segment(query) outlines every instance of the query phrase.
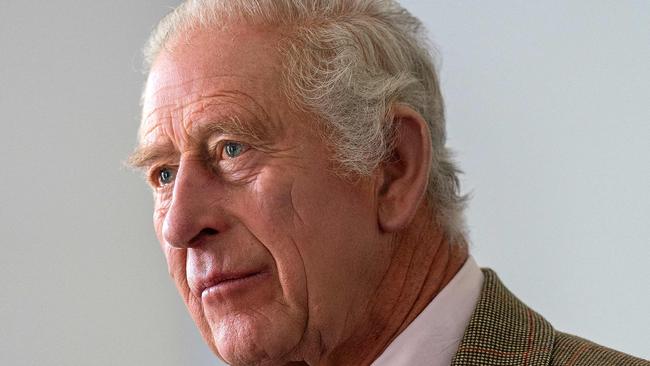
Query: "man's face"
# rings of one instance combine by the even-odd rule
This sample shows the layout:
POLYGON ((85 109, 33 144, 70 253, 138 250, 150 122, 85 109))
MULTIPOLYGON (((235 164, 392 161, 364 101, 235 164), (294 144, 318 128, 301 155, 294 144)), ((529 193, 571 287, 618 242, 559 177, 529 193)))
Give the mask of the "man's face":
POLYGON ((227 31, 195 32, 188 40, 176 43, 171 51, 163 51, 153 64, 145 92, 143 123, 139 157, 146 168, 155 196, 154 225, 172 276, 192 316, 211 347, 230 363, 251 363, 264 360, 295 358, 345 341, 372 305, 373 295, 390 263, 389 245, 384 245, 377 222, 375 178, 352 180, 342 178, 333 172, 327 145, 322 140, 312 116, 292 111, 281 91, 279 57, 273 48, 275 39, 269 33, 236 27, 227 31))

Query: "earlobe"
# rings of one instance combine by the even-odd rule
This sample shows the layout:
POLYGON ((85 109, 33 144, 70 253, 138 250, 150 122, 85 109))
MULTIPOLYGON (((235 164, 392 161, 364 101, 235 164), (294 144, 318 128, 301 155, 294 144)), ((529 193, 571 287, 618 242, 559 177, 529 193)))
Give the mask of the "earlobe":
POLYGON ((392 110, 396 136, 391 159, 383 164, 380 169, 380 186, 377 191, 378 207, 378 218, 381 229, 386 232, 396 232, 408 226, 414 217, 425 196, 431 164, 431 144, 428 125, 422 116, 410 107, 405 105, 395 105, 392 110))

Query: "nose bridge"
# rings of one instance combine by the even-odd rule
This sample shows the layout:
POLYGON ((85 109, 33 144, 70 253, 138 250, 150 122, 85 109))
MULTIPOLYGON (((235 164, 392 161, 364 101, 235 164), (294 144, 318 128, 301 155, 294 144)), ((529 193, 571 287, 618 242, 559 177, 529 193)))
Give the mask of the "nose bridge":
POLYGON ((214 205, 215 200, 209 198, 217 192, 213 192, 216 182, 211 178, 211 174, 201 162, 195 159, 181 159, 175 178, 171 202, 165 217, 162 230, 165 241, 172 246, 180 248, 190 247, 194 238, 205 229, 215 230, 214 205))

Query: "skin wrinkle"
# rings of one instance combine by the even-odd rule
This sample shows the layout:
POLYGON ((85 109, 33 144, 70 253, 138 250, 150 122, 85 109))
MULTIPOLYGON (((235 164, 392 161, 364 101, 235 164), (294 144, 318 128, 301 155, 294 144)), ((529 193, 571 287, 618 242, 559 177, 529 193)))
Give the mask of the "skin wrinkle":
MULTIPOLYGON (((199 306, 200 300, 193 296, 188 285, 185 267, 180 268, 181 275, 173 271, 170 266, 169 273, 175 281, 178 289, 185 301, 186 307, 190 310, 199 306), (176 281, 181 281, 180 283, 176 281)), ((203 335, 208 335, 212 336, 212 330, 208 327, 201 324, 207 324, 204 314, 201 312, 197 313, 190 311, 190 314, 194 319, 203 335)), ((187 250, 183 249, 174 248, 166 244, 166 251, 175 250, 181 253, 182 261, 186 263, 187 257, 187 250)), ((216 353, 217 351, 216 346, 209 344, 212 351, 216 353)))
POLYGON ((178 154, 171 143, 164 143, 162 144, 158 144, 154 146, 150 146, 145 150, 143 149, 137 150, 129 157, 128 161, 131 166, 141 169, 145 173, 149 173, 151 167, 157 164, 163 164, 168 165, 173 163, 178 160, 178 154))
MULTIPOLYGON (((440 251, 444 248, 453 249, 457 247, 449 247, 448 244, 441 235, 434 244, 429 240, 423 240, 417 237, 405 238, 401 238, 402 242, 415 242, 420 243, 420 247, 414 247, 412 253, 408 258, 415 258, 414 252, 424 249, 428 252, 424 257, 431 258, 436 258, 428 269, 436 268, 438 272, 445 272, 448 270, 453 274, 458 268, 458 264, 440 266, 440 263, 448 263, 449 253, 441 257, 440 251)), ((401 292, 398 297, 389 298, 384 295, 375 293, 374 297, 384 297, 385 303, 376 304, 380 308, 384 308, 379 310, 371 310, 369 314, 386 313, 395 314, 395 307, 401 304, 413 304, 415 302, 405 301, 404 294, 401 292)), ((406 310, 404 318, 401 322, 402 326, 397 328, 393 328, 392 335, 382 346, 380 345, 376 352, 380 352, 385 347, 406 327, 418 313, 417 307, 422 308, 427 303, 411 306, 406 310)), ((426 295, 421 291, 418 297, 426 296, 430 299, 442 287, 440 280, 436 281, 435 278, 440 278, 440 276, 429 276, 431 280, 427 281, 427 288, 430 292, 426 295)), ((369 350, 367 364, 371 363, 373 358, 372 354, 369 350)), ((404 276, 400 276, 404 284, 408 282, 404 276)), ((355 349, 359 349, 364 345, 358 344, 355 349)), ((377 333, 383 332, 380 328, 377 333)), ((377 323, 376 319, 370 321, 377 323)), ((401 252, 402 256, 406 253, 401 252)), ((412 259, 408 262, 412 263, 412 259)), ((451 278, 443 280, 447 281, 451 278)), ((424 286, 420 286, 421 290, 424 286)), ((359 364, 366 364, 362 362, 359 364)), ((400 263, 402 262, 397 258, 400 263)))
MULTIPOLYGON (((412 308, 418 303, 420 299, 425 298, 425 294, 421 291, 425 286, 427 284, 426 281, 423 281, 418 292, 418 297, 413 304, 412 308)), ((437 246, 436 250, 433 255, 433 257, 438 258, 443 246, 450 244, 443 241, 441 239, 437 246)), ((427 273, 431 273, 434 272, 435 266, 433 260, 428 267, 427 273)), ((447 260, 443 272, 445 272, 450 269, 448 268, 450 264, 447 260)), ((395 333, 395 338, 397 335, 395 333)), ((448 256, 444 257, 447 258, 448 256)))
MULTIPOLYGON (((391 307, 391 313, 394 314, 396 313, 396 309, 400 304, 405 303, 409 303, 404 301, 404 297, 406 297, 405 292, 407 288, 406 284, 409 278, 408 277, 411 272, 412 268, 413 259, 415 255, 415 251, 412 251, 410 256, 408 269, 404 275, 401 279, 400 293, 398 294, 397 298, 391 307)), ((388 326, 387 324, 383 324, 380 330, 376 331, 379 333, 385 330, 388 326)), ((408 315, 407 311, 401 319, 401 322, 405 322, 404 321, 408 315)))
MULTIPOLYGON (((218 133, 229 133, 235 138, 246 140, 252 138, 256 144, 254 148, 259 150, 259 146, 265 143, 259 143, 261 137, 252 136, 248 129, 241 127, 229 127, 222 124, 210 123, 207 128, 204 128, 197 133, 199 137, 195 138, 190 134, 186 141, 191 141, 194 147, 186 149, 188 154, 200 155, 206 164, 214 156, 215 152, 210 152, 210 148, 206 147, 208 139, 218 133), (238 134, 238 136, 233 135, 238 134)), ((158 161, 162 161, 168 164, 172 164, 175 159, 174 156, 179 154, 171 148, 169 142, 165 142, 139 148, 130 159, 131 164, 138 167, 145 167, 154 165, 158 161)), ((244 176, 239 180, 242 185, 253 180, 252 173, 248 177, 244 176)), ((270 152, 270 148, 266 146, 265 151, 270 152)), ((170 141, 167 138, 163 141, 170 141)))
MULTIPOLYGON (((179 152, 177 178, 167 189, 156 191, 156 231, 165 251, 172 275, 189 310, 211 348, 229 361, 241 364, 279 365, 295 359, 314 365, 358 365, 376 356, 392 333, 385 330, 398 329, 421 310, 412 303, 422 288, 417 282, 430 274, 416 273, 427 268, 415 266, 420 254, 432 254, 407 241, 396 243, 396 233, 381 229, 384 215, 410 216, 399 213, 418 203, 408 202, 402 206, 388 205, 396 212, 377 214, 390 188, 381 193, 378 187, 384 166, 369 178, 343 177, 333 173, 332 146, 321 139, 322 131, 314 128, 312 115, 290 109, 284 96, 278 92, 279 75, 275 74, 279 60, 267 52, 268 34, 244 29, 228 35, 210 32, 196 33, 192 47, 179 45, 173 57, 163 53, 153 65, 148 93, 157 93, 144 103, 146 110, 159 108, 142 130, 155 131, 146 142, 169 140, 177 145, 179 152), (219 160, 216 140, 200 136, 202 127, 210 137, 225 120, 228 116, 235 127, 239 121, 269 128, 269 150, 254 145, 236 158, 219 160), (191 291, 190 285, 204 274, 222 268, 226 271, 268 270, 269 274, 252 287, 226 293, 207 300, 191 291), (220 73, 225 70, 245 76, 209 83, 196 75, 220 73), (203 236, 196 242, 187 242, 205 229, 215 229, 219 234, 203 236), (247 118, 249 111, 257 111, 256 102, 269 118, 247 118), (210 155, 217 170, 208 170, 205 163, 210 155), (226 95, 222 99, 200 99, 206 95, 226 95), (243 91, 245 96, 232 95, 231 90, 243 91)), ((419 209, 415 216, 419 220, 431 220, 419 209)), ((225 134, 214 139, 240 139, 225 134)), ((439 279, 434 279, 434 291, 441 285, 439 279)), ((249 144, 255 138, 242 138, 242 143, 249 144)), ((427 183, 417 179, 418 186, 427 183)))
MULTIPOLYGON (((290 184, 290 193, 289 191, 291 209, 294 214, 293 217, 298 218, 298 221, 299 219, 301 225, 305 225, 305 222, 296 208, 296 206, 294 202, 294 183, 293 180, 290 184)), ((295 223, 295 219, 294 222, 294 226, 296 226, 295 223)))
MULTIPOLYGON (((305 270, 304 261, 296 243, 294 239, 290 237, 290 240, 294 245, 301 261, 302 265, 303 271, 305 270)), ((304 335, 306 335, 308 330, 309 320, 309 313, 306 314, 306 319, 304 323, 303 333, 303 337, 301 337, 301 340, 305 338, 304 335)), ((301 344, 297 343, 293 348, 286 353, 285 357, 290 357, 290 355, 295 355, 301 344)), ((278 300, 274 300, 279 304, 280 304, 282 309, 284 309, 288 306, 285 303, 278 300)), ((309 299, 308 288, 305 282, 305 290, 306 298, 309 299)), ((254 231, 250 231, 253 236, 255 237, 258 242, 262 241, 255 235, 254 231)), ((307 275, 306 272, 303 272, 305 279, 307 275)), ((275 265, 277 269, 278 264, 276 261, 275 265)), ((264 202, 262 199, 261 203, 263 204, 264 202)), ((267 320, 271 320, 268 318, 267 316, 267 320)), ((286 312, 289 313, 289 311, 286 312)))
MULTIPOLYGON (((267 322, 270 322, 271 318, 263 312, 256 309, 250 309, 248 312, 247 316, 254 316, 256 315, 261 317, 262 318, 267 320, 267 322)), ((263 346, 259 347, 264 353, 264 358, 267 359, 273 358, 271 357, 271 352, 270 352, 262 345, 263 346)), ((287 355, 281 355, 280 358, 283 358, 287 355)), ((274 358, 278 358, 279 357, 272 357, 274 358)))
POLYGON ((352 309, 349 309, 345 314, 345 320, 344 318, 343 324, 347 324, 352 322, 349 322, 350 317, 352 314, 351 315, 352 309))
MULTIPOLYGON (((294 238, 289 238, 296 251, 299 257, 301 264, 300 268, 302 268, 303 278, 307 278, 306 266, 304 264, 305 262, 302 254, 294 238)), ((302 333, 301 340, 302 341, 308 338, 308 334, 310 321, 310 314, 311 313, 307 312, 302 333)), ((305 282, 304 290, 305 296, 308 302, 310 298, 309 293, 309 288, 307 282, 305 282)), ((301 345, 299 342, 292 351, 294 354, 298 353, 297 350, 301 345)), ((319 333, 317 339, 317 344, 320 344, 322 348, 322 339, 319 333)), ((301 356, 306 357, 306 354, 301 356)))
MULTIPOLYGON (((210 210, 217 210, 218 213, 221 209, 219 205, 225 201, 227 201, 230 196, 227 192, 223 192, 225 193, 219 196, 215 196, 214 199, 210 202, 209 207, 210 210)), ((218 176, 215 177, 218 178, 218 176)))
POLYGON ((401 286, 397 286, 400 290, 391 309, 392 312, 396 306, 401 303, 403 299, 404 293, 407 287, 404 285, 408 282, 408 278, 410 271, 413 267, 411 266, 415 255, 415 251, 410 251, 410 254, 408 262, 409 263, 408 267, 404 268, 404 275, 400 276, 401 286))
MULTIPOLYGON (((256 233, 255 235, 258 241, 262 241, 261 240, 257 235, 256 233)), ((267 319, 269 318, 264 317, 267 319)))
MULTIPOLYGON (((145 88, 142 98, 142 103, 144 108, 144 101, 147 99, 156 99, 158 95, 171 90, 185 87, 194 84, 198 81, 211 81, 211 79, 238 78, 248 78, 248 75, 226 74, 214 74, 208 78, 204 76, 192 78, 183 82, 174 84, 167 85, 163 87, 159 88, 154 92, 153 91, 149 96, 147 88, 145 88)), ((161 109, 166 108, 172 105, 177 105, 178 102, 160 105, 157 109, 161 109)))
MULTIPOLYGON (((183 116, 181 126, 183 127, 184 145, 193 145, 197 143, 193 139, 192 126, 198 125, 202 126, 196 134, 199 136, 198 140, 202 140, 206 138, 206 133, 213 133, 237 135, 242 135, 261 140, 257 133, 252 126, 262 124, 256 121, 252 123, 242 122, 247 120, 239 119, 237 115, 228 115, 224 117, 217 117, 215 122, 210 123, 206 128, 204 123, 203 125, 196 122, 202 119, 195 119, 191 116, 198 115, 205 115, 208 110, 213 106, 217 107, 223 105, 238 105, 231 102, 229 103, 219 100, 219 104, 213 100, 200 100, 194 103, 200 108, 183 108, 185 112, 183 116)), ((257 120, 257 117, 251 113, 253 119, 257 120)), ((210 119, 215 119, 215 117, 210 117, 210 119)))
MULTIPOLYGON (((226 134, 241 135, 253 138, 256 142, 260 142, 266 136, 270 136, 269 128, 281 137, 283 129, 277 123, 269 127, 268 122, 272 121, 269 115, 261 105, 255 101, 253 97, 243 91, 235 90, 230 90, 217 93, 193 95, 184 103, 176 102, 172 104, 166 104, 153 109, 143 118, 143 126, 149 125, 152 129, 142 131, 141 143, 149 135, 158 129, 163 129, 167 124, 152 122, 151 118, 162 110, 168 113, 169 117, 160 120, 172 120, 174 112, 183 112, 182 119, 183 134, 179 134, 172 128, 173 134, 168 131, 163 134, 171 136, 171 141, 183 140, 184 145, 190 145, 187 140, 192 136, 190 132, 191 126, 195 124, 195 119, 189 117, 195 114, 204 113, 211 106, 229 105, 237 107, 254 117, 254 123, 242 122, 247 120, 239 120, 240 128, 234 128, 235 124, 217 123, 213 125, 223 126, 222 133, 226 134), (238 102, 238 97, 242 97, 254 107, 248 108, 245 103, 238 102), (175 106, 170 111, 169 106, 175 106), (217 103, 211 99, 218 99, 217 103), (181 135, 184 139, 178 139, 181 135), (267 123, 260 123, 265 120, 267 123), (225 128, 227 125, 230 129, 225 128)), ((132 156, 130 160, 134 162, 134 166, 139 167, 151 160, 143 157, 138 159, 137 155, 146 155, 142 145, 132 156)), ((186 85, 191 82, 213 80, 220 77, 216 76, 209 78, 197 78, 178 85, 186 85)), ((167 89, 173 89, 174 85, 157 90, 155 95, 167 89)), ((180 150, 178 144, 174 144, 175 150, 180 150)))
POLYGON ((219 176, 230 185, 234 186, 233 187, 232 192, 237 188, 243 188, 250 184, 254 182, 256 178, 259 173, 252 168, 247 169, 241 168, 239 170, 236 174, 227 171, 228 169, 219 170, 219 167, 215 165, 212 169, 215 176, 219 176))
MULTIPOLYGON (((405 100, 413 100, 415 105, 423 105, 418 110, 423 112, 433 127, 435 142, 435 146, 442 143, 436 136, 444 136, 444 124, 435 70, 427 51, 428 46, 424 29, 417 19, 390 4, 376 6, 366 3, 354 5, 343 2, 335 9, 323 4, 308 8, 294 8, 286 3, 278 8, 275 2, 269 2, 265 5, 255 1, 243 2, 211 2, 190 6, 182 6, 164 21, 150 37, 146 51, 147 67, 151 67, 155 57, 166 50, 179 58, 183 57, 183 52, 178 51, 184 44, 199 47, 200 40, 194 36, 201 28, 219 31, 235 40, 242 27, 254 28, 266 34, 274 34, 262 48, 274 48, 291 64, 305 75, 310 73, 309 64, 297 62, 300 55, 288 54, 285 48, 296 48, 303 51, 304 56, 310 56, 309 50, 320 48, 318 44, 337 44, 342 39, 352 39, 366 42, 357 44, 358 54, 351 53, 352 64, 362 63, 370 54, 378 58, 369 64, 379 64, 389 71, 403 71, 416 76, 423 85, 413 90, 403 90, 408 85, 401 85, 405 100), (373 52, 379 43, 384 53, 373 52), (356 32, 366 33, 358 37, 356 32), (432 98, 423 98, 428 94, 432 98)), ((379 89, 389 89, 389 81, 369 80, 358 77, 357 85, 379 84, 379 89)), ((325 99, 324 104, 342 105, 341 100, 346 95, 336 92, 325 99)), ((285 87, 288 98, 299 100, 306 99, 289 88, 285 87)), ((441 213, 440 218, 448 217, 451 222, 456 216, 453 212, 449 214, 441 213)), ((433 180, 437 182, 445 177, 439 172, 433 180)), ((462 229, 462 222, 453 223, 456 229, 462 229)), ((444 206, 445 210, 454 211, 450 203, 444 206)), ((285 79, 298 78, 301 75, 287 75, 285 79)), ((241 69, 227 69, 231 74, 241 69)), ((459 212, 462 201, 458 201, 456 205, 459 212)), ((218 48, 219 51, 229 52, 227 48, 218 48)), ((323 59, 317 55, 311 55, 316 60, 323 59)), ((345 65, 338 65, 342 69, 350 69, 345 65)), ((258 55, 252 52, 249 57, 258 55)), ((324 80, 325 87, 330 83, 324 80)), ((327 64, 327 60, 320 62, 327 64)))
MULTIPOLYGON (((270 130, 272 130, 278 135, 282 128, 276 124, 270 126, 266 125, 273 120, 270 117, 263 107, 256 102, 252 97, 243 91, 235 90, 228 90, 230 91, 205 95, 201 95, 195 103, 204 102, 204 106, 200 111, 205 111, 209 105, 231 105, 236 107, 253 116, 254 123, 244 123, 247 132, 254 136, 262 136, 266 137, 270 135, 270 130), (255 108, 250 108, 244 103, 239 101, 239 97, 243 97, 247 102, 252 104, 255 108), (209 102, 213 99, 217 99, 219 103, 213 103, 205 102, 206 98, 209 102)), ((243 121, 237 121, 241 123, 243 121)), ((232 117, 237 118, 237 116, 232 117)))
MULTIPOLYGON (((295 352, 302 344, 298 343, 281 358, 289 357, 290 355, 295 354, 295 352)), ((307 313, 307 319, 304 326, 303 334, 307 333, 308 326, 309 322, 308 315, 307 313)), ((282 309, 286 308, 286 304, 278 300, 274 300, 280 305, 282 309)), ((293 242, 300 257, 302 260, 302 257, 299 251, 294 239, 290 238, 291 242, 293 242)), ((268 320, 272 320, 266 314, 260 313, 259 311, 257 312, 268 320)), ((254 232, 250 231, 256 238, 257 242, 261 242, 259 238, 256 237, 254 232)), ((309 298, 308 293, 308 289, 309 288, 305 287, 305 291, 307 294, 306 298, 309 298)), ((302 268, 304 269, 305 267, 303 264, 302 268)), ((306 278, 306 271, 304 275, 306 278)), ((302 340, 305 337, 301 337, 302 340)), ((268 351, 267 354, 268 357, 268 351)), ((304 264, 304 259, 303 262, 304 264)), ((276 265, 277 267, 277 262, 276 265)))
POLYGON ((153 120, 155 115, 161 114, 160 110, 163 109, 165 113, 161 113, 163 115, 157 118, 157 121, 172 120, 173 112, 178 112, 182 108, 181 106, 171 109, 168 107, 160 107, 155 110, 147 115, 142 117, 141 122, 139 133, 140 135, 140 143, 142 143, 143 137, 153 133, 157 129, 162 129, 164 125, 162 122, 156 123, 153 120), (149 129, 146 128, 149 127, 149 129))

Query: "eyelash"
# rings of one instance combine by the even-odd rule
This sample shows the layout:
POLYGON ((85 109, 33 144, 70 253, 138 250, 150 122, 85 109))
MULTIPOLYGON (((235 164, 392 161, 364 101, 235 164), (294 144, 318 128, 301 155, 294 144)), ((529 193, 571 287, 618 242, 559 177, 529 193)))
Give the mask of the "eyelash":
POLYGON ((170 185, 174 181, 177 167, 168 165, 164 165, 162 166, 156 167, 152 169, 149 178, 150 183, 156 188, 162 188, 170 185), (165 170, 169 170, 171 172, 170 181, 169 183, 165 183, 161 182, 161 175, 165 170))
POLYGON ((227 153, 227 150, 228 146, 232 146, 228 144, 237 144, 241 150, 238 152, 236 156, 228 156, 229 159, 234 159, 240 156, 246 152, 250 147, 248 144, 239 141, 229 140, 224 140, 219 146, 218 153, 219 159, 224 159, 224 153, 228 154, 227 153))
MULTIPOLYGON (((216 147, 215 155, 219 161, 227 159, 232 160, 239 157, 250 149, 250 145, 243 142, 232 140, 222 140, 216 147), (229 144, 238 144, 240 149, 236 156, 232 156, 224 157, 224 154, 227 154, 226 150, 229 144)), ((162 166, 154 167, 151 171, 149 179, 153 186, 157 188, 162 188, 170 185, 174 182, 177 166, 163 165, 162 166), (169 183, 163 183, 161 175, 166 170, 170 170, 171 175, 168 179, 169 183)))

